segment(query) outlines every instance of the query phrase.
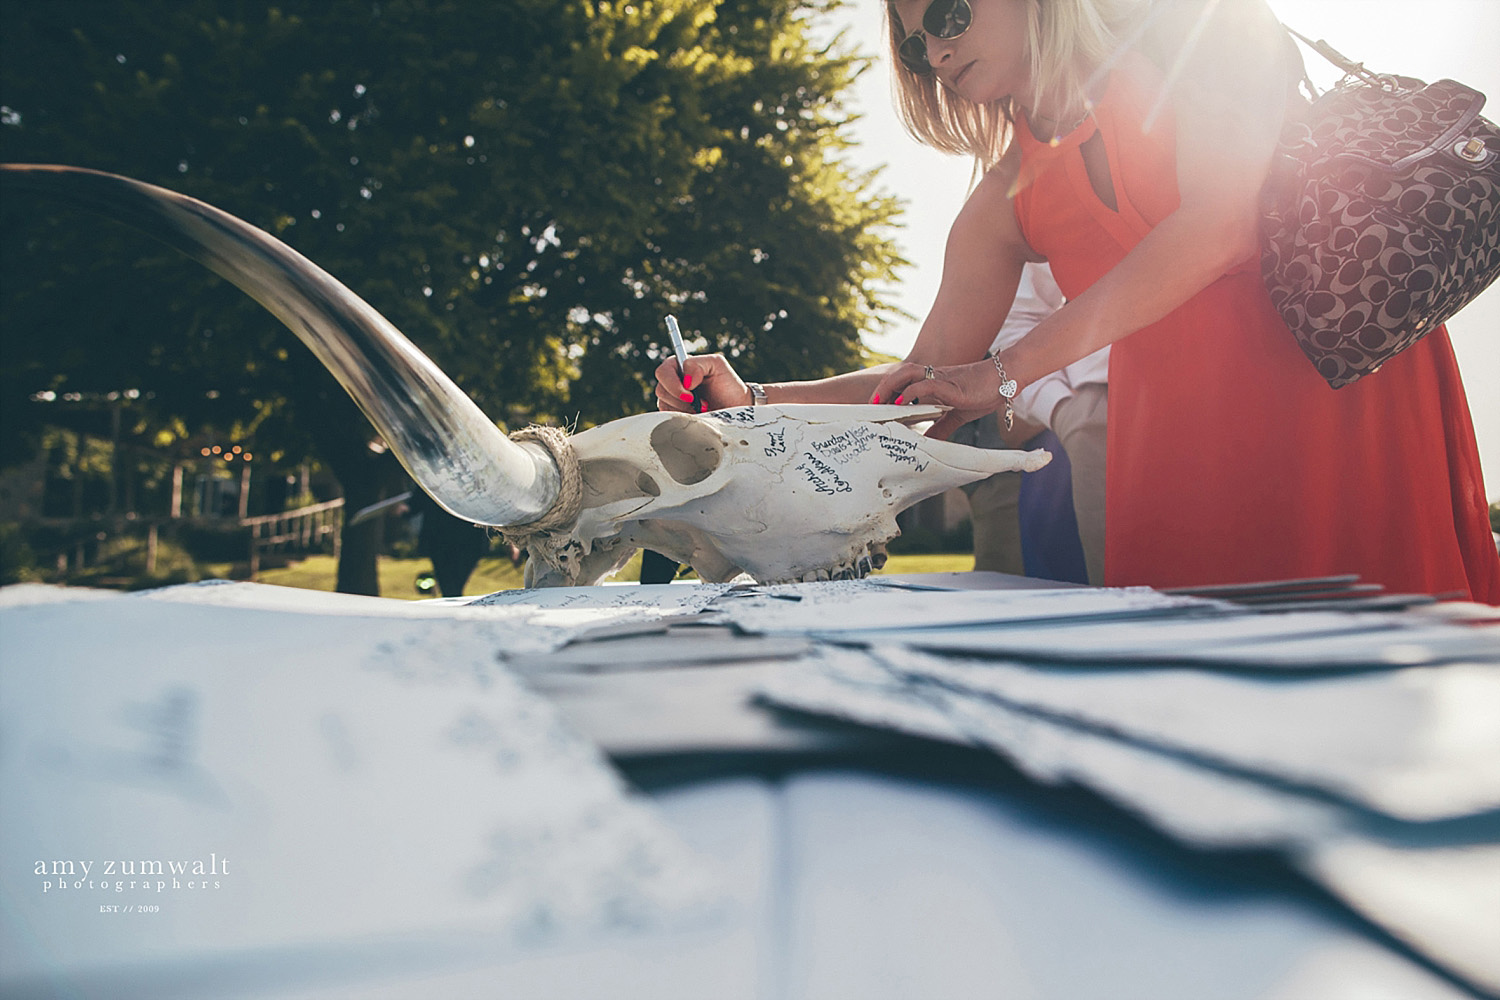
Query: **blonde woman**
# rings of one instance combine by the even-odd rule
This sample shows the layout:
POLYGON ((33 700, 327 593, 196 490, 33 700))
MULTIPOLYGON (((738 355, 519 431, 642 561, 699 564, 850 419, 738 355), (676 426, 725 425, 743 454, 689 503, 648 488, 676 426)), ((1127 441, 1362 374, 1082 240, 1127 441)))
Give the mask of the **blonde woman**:
MULTIPOLYGON (((1370 377, 1335 392, 1300 353, 1261 285, 1258 263, 1259 194, 1300 69, 1293 49, 1263 0, 893 0, 886 8, 902 116, 920 142, 974 156, 985 172, 950 230, 939 293, 906 363, 826 379, 764 386, 767 402, 937 402, 955 408, 932 429, 941 436, 984 411, 1008 412, 1014 392, 1106 345, 1112 345, 1108 422, 1105 575, 1107 584, 1169 586, 1356 573, 1391 590, 1462 596, 1500 604, 1500 562, 1491 539, 1472 423, 1446 331, 1438 330, 1370 377), (1046 259, 1068 302, 1026 336, 989 359, 984 353, 1009 310, 1024 264, 1046 259)), ((690 358, 686 378, 709 407, 746 405, 753 394, 723 357, 690 358)), ((659 406, 688 410, 674 364, 657 369, 659 406)))

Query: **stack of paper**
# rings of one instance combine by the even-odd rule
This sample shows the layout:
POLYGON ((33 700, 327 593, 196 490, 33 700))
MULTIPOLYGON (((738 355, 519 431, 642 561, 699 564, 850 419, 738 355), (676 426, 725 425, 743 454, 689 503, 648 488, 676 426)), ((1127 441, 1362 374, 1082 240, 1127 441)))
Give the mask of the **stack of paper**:
POLYGON ((184 995, 209 995, 228 978, 275 975, 286 961, 352 974, 368 966, 502 955, 536 942, 701 917, 712 900, 712 882, 649 805, 631 795, 594 747, 561 724, 553 707, 521 686, 494 654, 501 629, 452 618, 306 614, 117 595, 87 603, 10 603, 0 611, 7 663, 0 677, 0 779, 6 819, 0 830, 0 885, 5 901, 0 947, 1 991, 121 996, 135 969, 150 969, 149 983, 182 982, 184 995))
POLYGON ((1278 849, 1360 912, 1470 983, 1500 992, 1500 743, 1500 630, 1493 618, 1425 609, 1421 613, 1306 609, 1271 613, 1197 596, 1096 588, 889 594, 763 588, 754 598, 722 599, 712 607, 749 634, 807 634, 828 643, 762 684, 762 696, 775 706, 997 751, 1039 780, 1084 784, 1196 847, 1278 849))

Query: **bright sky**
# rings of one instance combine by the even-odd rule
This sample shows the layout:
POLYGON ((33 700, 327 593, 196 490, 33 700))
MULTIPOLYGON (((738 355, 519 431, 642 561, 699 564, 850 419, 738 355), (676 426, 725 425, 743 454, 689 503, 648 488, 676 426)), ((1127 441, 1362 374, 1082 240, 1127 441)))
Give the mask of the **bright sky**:
MULTIPOLYGON (((907 199, 906 227, 899 240, 904 254, 913 264, 891 297, 916 319, 893 323, 884 334, 868 339, 874 348, 902 356, 916 338, 917 326, 937 291, 946 232, 968 189, 971 173, 969 162, 921 147, 901 129, 891 108, 889 67, 880 36, 882 0, 855 0, 829 27, 847 26, 849 39, 863 53, 878 56, 877 64, 860 80, 854 104, 864 118, 854 127, 861 144, 852 155, 866 168, 884 164, 883 187, 907 199)), ((1326 39, 1337 50, 1375 70, 1431 80, 1453 78, 1493 97, 1486 116, 1493 120, 1500 114, 1500 0, 1267 0, 1279 17, 1306 36, 1326 39)), ((1478 436, 1489 499, 1500 500, 1500 287, 1500 283, 1481 295, 1449 324, 1478 436)), ((1332 83, 1339 72, 1313 53, 1305 56, 1314 80, 1322 87, 1332 83)))

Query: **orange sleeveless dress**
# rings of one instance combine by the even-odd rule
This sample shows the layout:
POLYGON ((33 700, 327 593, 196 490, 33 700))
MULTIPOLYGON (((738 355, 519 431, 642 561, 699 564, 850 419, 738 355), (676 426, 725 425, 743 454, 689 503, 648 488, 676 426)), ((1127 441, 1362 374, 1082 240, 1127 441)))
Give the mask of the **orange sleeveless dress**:
MULTIPOLYGON (((1373 375, 1338 391, 1328 387, 1304 356, 1270 302, 1254 258, 1231 270, 1166 317, 1116 342, 1111 356, 1106 471, 1106 581, 1112 585, 1182 586, 1356 573, 1395 592, 1438 594, 1500 604, 1500 564, 1491 535, 1473 426, 1447 331, 1439 328, 1373 375)), ((1013 200, 1021 230, 1032 249, 1046 257, 1064 294, 1075 298, 1122 259, 1149 230, 1177 207, 1174 124, 1168 107, 1148 135, 1139 127, 1157 94, 1155 67, 1139 59, 1116 68, 1094 116, 1055 145, 1036 141, 1024 120, 1016 128, 1026 183, 1013 200), (1107 208, 1091 186, 1079 146, 1101 131, 1118 210, 1107 208)))

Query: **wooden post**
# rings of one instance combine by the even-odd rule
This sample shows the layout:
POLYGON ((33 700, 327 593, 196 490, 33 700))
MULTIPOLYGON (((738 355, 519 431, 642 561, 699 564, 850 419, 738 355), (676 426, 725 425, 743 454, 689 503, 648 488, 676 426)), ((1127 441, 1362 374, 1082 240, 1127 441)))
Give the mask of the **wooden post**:
POLYGON ((112 515, 117 512, 122 474, 120 457, 121 405, 117 398, 111 403, 111 428, 110 473, 106 513, 112 515))
POLYGON ((184 470, 184 463, 178 462, 173 465, 171 498, 169 512, 169 516, 173 519, 179 519, 182 515, 182 494, 184 470))
POLYGON ((149 576, 156 572, 159 538, 157 524, 153 522, 148 527, 146 551, 146 562, 145 571, 149 576))
POLYGON ((135 449, 131 445, 125 444, 122 457, 120 445, 116 445, 114 460, 124 465, 122 470, 124 495, 124 508, 127 516, 133 516, 136 512, 136 486, 135 449))
POLYGON ((243 461, 241 470, 238 515, 241 520, 248 517, 250 478, 250 465, 249 461, 243 461))

